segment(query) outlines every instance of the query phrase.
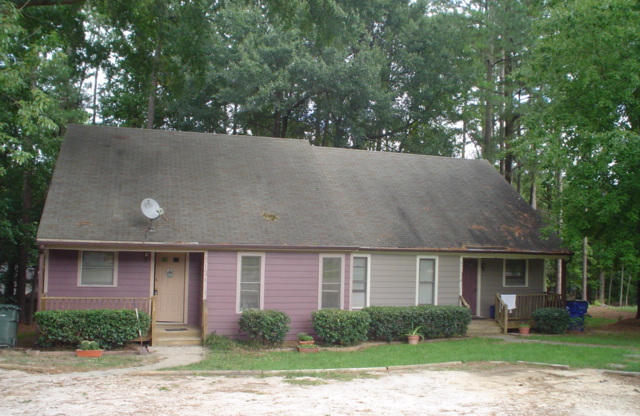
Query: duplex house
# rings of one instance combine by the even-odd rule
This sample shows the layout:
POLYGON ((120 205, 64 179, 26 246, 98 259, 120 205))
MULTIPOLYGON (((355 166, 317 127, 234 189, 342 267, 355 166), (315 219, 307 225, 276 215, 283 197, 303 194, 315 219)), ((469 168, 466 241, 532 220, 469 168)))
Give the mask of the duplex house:
POLYGON ((162 332, 195 330, 198 338, 212 332, 231 337, 239 337, 238 318, 246 308, 283 310, 292 318, 290 338, 300 331, 311 332, 311 312, 325 307, 357 310, 369 305, 467 305, 477 317, 489 317, 497 295, 546 296, 545 262, 569 259, 557 238, 543 235, 541 218, 486 161, 397 153, 316 147, 303 140, 74 125, 68 128, 58 159, 37 236, 41 251, 40 307, 44 309, 135 307, 153 313, 153 340, 158 341, 162 332))

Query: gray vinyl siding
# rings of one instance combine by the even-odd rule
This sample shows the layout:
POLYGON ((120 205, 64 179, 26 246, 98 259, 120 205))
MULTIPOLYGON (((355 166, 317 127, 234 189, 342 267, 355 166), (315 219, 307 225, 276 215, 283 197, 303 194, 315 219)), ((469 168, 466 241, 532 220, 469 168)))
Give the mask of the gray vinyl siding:
POLYGON ((438 267, 437 274, 437 305, 457 305, 460 291, 460 256, 441 256, 425 254, 418 255, 414 254, 381 254, 373 253, 371 257, 370 298, 370 306, 408 306, 415 305, 416 299, 417 269, 417 257, 437 258, 438 267))
POLYGON ((370 306, 406 306, 415 305, 416 293, 416 255, 371 254, 371 261, 370 306))
POLYGON ((544 292, 544 260, 540 259, 528 259, 528 283, 526 287, 503 287, 503 275, 504 259, 500 258, 485 258, 480 259, 482 266, 480 289, 481 293, 479 315, 483 317, 490 317, 490 306, 495 305, 495 297, 496 293, 505 294, 539 294, 544 292))
POLYGON ((438 256, 438 296, 437 305, 458 305, 459 300, 461 271, 460 268, 460 256, 438 256))

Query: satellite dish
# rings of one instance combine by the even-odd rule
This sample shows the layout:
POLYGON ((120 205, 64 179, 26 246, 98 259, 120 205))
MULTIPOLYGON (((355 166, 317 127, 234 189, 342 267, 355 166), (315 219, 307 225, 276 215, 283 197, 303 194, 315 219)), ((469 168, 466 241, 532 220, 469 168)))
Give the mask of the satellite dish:
POLYGON ((164 211, 154 199, 150 198, 145 198, 141 203, 141 208, 142 212, 148 219, 152 220, 156 219, 160 216, 163 215, 164 211))

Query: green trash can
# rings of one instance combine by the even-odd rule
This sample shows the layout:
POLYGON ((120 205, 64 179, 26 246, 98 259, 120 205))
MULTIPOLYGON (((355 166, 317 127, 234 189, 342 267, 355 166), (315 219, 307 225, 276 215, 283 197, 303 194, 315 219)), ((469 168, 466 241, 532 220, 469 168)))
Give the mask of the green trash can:
POLYGON ((20 308, 14 305, 2 304, 0 307, 0 348, 13 348, 16 344, 20 308))

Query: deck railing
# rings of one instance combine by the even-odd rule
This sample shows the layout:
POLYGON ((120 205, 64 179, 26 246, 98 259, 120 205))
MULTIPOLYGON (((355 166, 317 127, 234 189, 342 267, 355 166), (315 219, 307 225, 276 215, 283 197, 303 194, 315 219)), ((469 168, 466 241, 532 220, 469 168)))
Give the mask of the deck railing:
POLYGON ((517 328, 522 322, 531 320, 534 311, 541 308, 557 307, 564 308, 565 304, 564 296, 557 294, 543 294, 521 295, 516 295, 515 309, 509 310, 506 304, 502 299, 501 294, 497 293, 495 300, 495 318, 502 328, 503 332, 507 333, 508 329, 517 328))
POLYGON ((152 309, 153 297, 51 297, 43 295, 40 300, 40 310, 76 310, 99 309, 127 309, 132 310, 137 309, 152 314, 152 309))

